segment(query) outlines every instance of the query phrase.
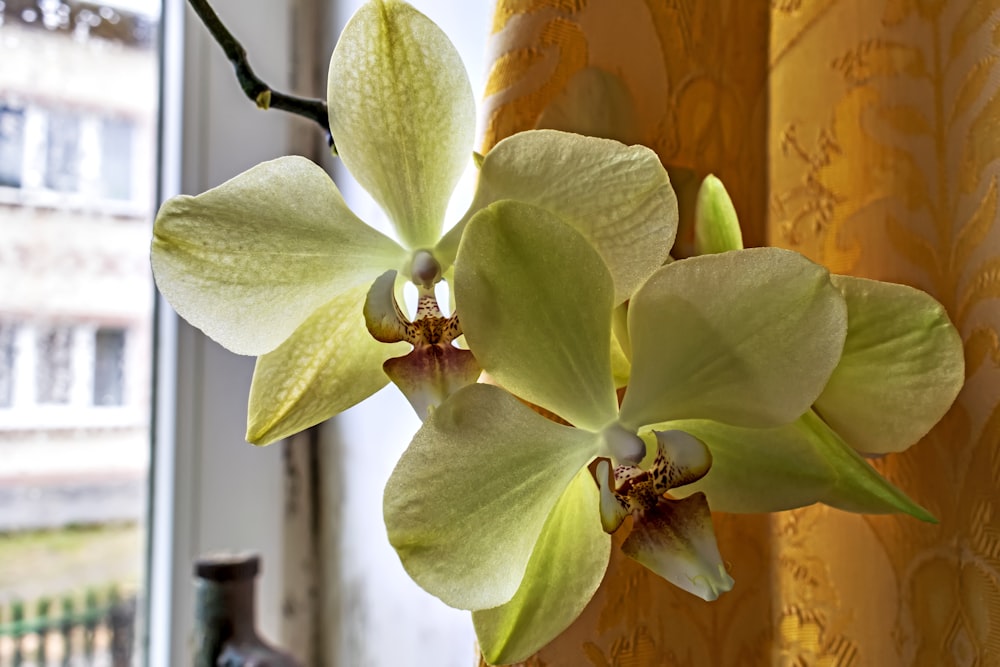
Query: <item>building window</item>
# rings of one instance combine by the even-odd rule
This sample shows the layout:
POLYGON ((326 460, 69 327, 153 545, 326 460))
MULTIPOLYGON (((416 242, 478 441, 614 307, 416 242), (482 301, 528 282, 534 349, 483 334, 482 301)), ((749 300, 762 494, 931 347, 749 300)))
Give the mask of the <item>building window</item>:
POLYGON ((132 196, 132 179, 133 123, 119 118, 104 118, 101 122, 100 132, 101 154, 101 195, 106 198, 120 200, 130 200, 132 196))
POLYGON ((89 113, 80 109, 52 108, 42 104, 30 103, 26 106, 0 101, 0 186, 20 188, 31 191, 45 190, 78 195, 100 206, 99 200, 130 202, 135 198, 135 155, 141 138, 135 120, 123 115, 89 113))
POLYGON ((21 187, 22 183, 22 169, 24 150, 24 109, 15 108, 11 106, 0 104, 0 186, 21 187))
POLYGON ((80 188, 80 121, 77 115, 71 113, 53 111, 48 114, 45 177, 45 186, 52 190, 64 192, 77 192, 80 188))
POLYGON ((124 405, 124 365, 126 333, 124 329, 114 328, 101 328, 95 333, 93 403, 97 406, 119 406, 124 405))
POLYGON ((36 402, 40 404, 68 404, 71 400, 73 381, 73 328, 64 326, 51 328, 47 331, 40 331, 36 341, 36 357, 37 361, 35 382, 36 390, 36 402))
POLYGON ((7 408, 13 406, 15 375, 15 343, 17 330, 16 326, 8 322, 0 322, 0 408, 7 408))

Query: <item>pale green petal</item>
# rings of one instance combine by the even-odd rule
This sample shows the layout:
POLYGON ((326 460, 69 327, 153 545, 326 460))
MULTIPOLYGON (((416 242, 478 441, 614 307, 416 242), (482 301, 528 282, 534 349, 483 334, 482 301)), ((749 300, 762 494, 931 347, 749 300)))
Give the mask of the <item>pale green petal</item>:
POLYGON ((598 451, 596 436, 546 419, 497 386, 475 384, 458 391, 431 413, 399 461, 385 488, 384 515, 388 536, 408 573, 419 585, 451 606, 474 610, 491 608, 508 602, 517 592, 544 524, 571 481, 598 451))
POLYGON ((612 369, 616 388, 620 389, 627 386, 631 369, 631 348, 627 328, 627 319, 628 301, 615 307, 612 319, 612 330, 613 334, 611 346, 612 358, 612 369))
POLYGON ((719 253, 743 248, 742 236, 735 208, 721 180, 712 174, 703 180, 698 192, 695 207, 695 250, 698 255, 719 253))
POLYGON ((382 364, 387 358, 405 353, 409 345, 380 343, 372 338, 366 329, 361 310, 368 287, 363 285, 343 293, 319 309, 298 328, 284 344, 257 360, 250 392, 247 441, 262 445, 293 434, 323 421, 363 400, 384 386, 389 380, 382 370, 382 364))
POLYGON ((354 177, 386 211, 404 243, 412 249, 432 247, 438 239, 450 195, 471 157, 475 126, 475 101, 461 58, 447 37, 432 21, 407 4, 393 0, 373 0, 363 5, 347 24, 333 52, 330 66, 328 100, 331 131, 341 158, 354 177))
POLYGON ((437 256, 444 264, 455 254, 464 222, 482 208, 497 200, 512 199, 542 206, 575 228, 595 247, 609 268, 614 279, 616 304, 623 302, 666 260, 674 239, 677 223, 677 203, 666 172, 655 153, 644 146, 628 146, 614 141, 548 130, 522 132, 499 142, 486 156, 480 172, 476 195, 465 219, 442 240, 437 256))
POLYGON ((631 344, 628 332, 628 307, 629 303, 625 302, 617 306, 613 313, 612 323, 615 342, 624 358, 626 363, 631 364, 631 344))
POLYGON ((905 512, 924 520, 934 520, 929 514, 881 476, 810 411, 794 423, 772 429, 752 429, 729 426, 709 421, 672 422, 669 426, 692 433, 706 444, 712 453, 713 463, 707 475, 697 482, 671 491, 676 495, 687 495, 700 491, 705 493, 713 510, 731 512, 771 512, 795 508, 821 502, 850 511, 865 513, 905 512))
POLYGON ((748 429, 706 420, 670 422, 669 427, 689 432, 707 445, 712 455, 713 463, 707 474, 698 482, 671 490, 672 495, 686 496, 698 491, 706 493, 712 510, 728 512, 773 512, 809 505, 822 500, 835 482, 837 471, 826 461, 820 445, 799 422, 771 429, 748 429))
POLYGON ((623 349, 620 338, 616 336, 612 336, 611 347, 612 371, 616 388, 624 388, 628 383, 631 368, 631 364, 623 349))
POLYGON ((670 429, 671 430, 654 431, 658 451, 651 470, 653 490, 660 495, 677 486, 688 484, 701 478, 710 470, 712 463, 711 452, 703 442, 691 434, 682 430, 670 429))
POLYGON ((825 389, 816 402, 816 409, 849 445, 863 453, 884 453, 902 451, 919 440, 941 419, 956 397, 964 382, 964 352, 961 338, 942 306, 926 293, 906 286, 846 276, 833 276, 833 282, 846 296, 848 307, 848 332, 843 355, 825 389))
POLYGON ((617 402, 611 369, 611 322, 613 291, 611 280, 601 259, 583 237, 543 209, 517 202, 507 201, 490 205, 469 222, 456 265, 455 288, 457 308, 468 344, 485 370, 512 393, 554 412, 578 427, 597 430, 617 417, 617 402))
POLYGON ((625 499, 620 498, 615 492, 616 486, 616 479, 609 459, 604 458, 599 460, 596 467, 595 473, 599 487, 600 501, 599 505, 602 528, 608 534, 615 532, 621 525, 630 513, 632 508, 631 504, 625 499))
POLYGON ((597 488, 588 469, 581 469, 548 518, 530 559, 521 586, 510 602, 492 609, 473 612, 473 620, 482 653, 489 664, 508 664, 526 659, 547 644, 571 624, 583 610, 602 581, 609 560, 611 539, 602 529, 598 516, 597 488))
POLYGON ((622 551, 674 585, 707 601, 712 601, 731 589, 734 582, 724 567, 715 538, 710 510, 702 493, 680 500, 663 500, 636 518, 631 532, 622 545, 622 551))
POLYGON ((633 360, 630 383, 622 405, 622 422, 636 427, 679 418, 706 418, 739 425, 761 427, 791 422, 808 409, 822 390, 840 356, 846 331, 846 307, 843 297, 831 283, 827 271, 797 253, 776 248, 756 248, 678 260, 660 269, 638 292, 628 308, 633 360))
POLYGON ((368 283, 385 270, 403 264, 406 254, 398 245, 362 222, 348 209, 335 185, 321 168, 301 157, 285 157, 259 165, 223 184, 196 197, 182 196, 167 200, 156 217, 150 260, 158 287, 181 316, 227 348, 241 354, 261 354, 275 349, 312 313, 342 291, 368 283))
POLYGON ((803 416, 801 422, 808 429, 824 456, 838 473, 836 481, 828 494, 821 500, 826 504, 849 512, 874 514, 903 512, 924 521, 938 523, 932 514, 912 500, 903 492, 883 477, 863 458, 848 445, 811 410, 803 416))
POLYGON ((379 276, 372 284, 368 291, 363 308, 363 314, 367 328, 372 337, 379 341, 390 343, 404 341, 413 341, 416 335, 412 324, 399 307, 395 294, 397 271, 391 270, 379 276))

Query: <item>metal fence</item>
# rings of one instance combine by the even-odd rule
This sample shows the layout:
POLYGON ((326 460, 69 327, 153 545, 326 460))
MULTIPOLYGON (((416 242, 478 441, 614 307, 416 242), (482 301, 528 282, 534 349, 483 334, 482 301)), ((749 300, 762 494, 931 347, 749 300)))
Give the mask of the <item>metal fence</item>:
POLYGON ((81 599, 67 596, 57 601, 44 597, 30 606, 18 601, 0 607, 0 667, 131 667, 135 632, 136 600, 134 595, 122 596, 116 587, 102 592, 90 590, 81 599))

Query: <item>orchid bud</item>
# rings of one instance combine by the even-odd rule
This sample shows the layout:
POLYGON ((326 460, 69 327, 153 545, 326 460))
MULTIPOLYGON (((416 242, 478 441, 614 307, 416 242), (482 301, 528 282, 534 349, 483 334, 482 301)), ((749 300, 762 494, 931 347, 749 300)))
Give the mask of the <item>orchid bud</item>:
POLYGON ((742 237, 736 212, 732 202, 720 179, 713 175, 708 175, 702 182, 697 195, 695 210, 695 250, 698 255, 714 254, 743 248, 742 237))

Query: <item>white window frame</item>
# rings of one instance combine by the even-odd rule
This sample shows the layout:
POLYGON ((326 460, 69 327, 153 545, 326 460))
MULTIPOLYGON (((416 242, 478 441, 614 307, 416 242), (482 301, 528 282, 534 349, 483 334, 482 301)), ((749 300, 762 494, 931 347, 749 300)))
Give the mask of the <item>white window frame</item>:
MULTIPOLYGON (((281 444, 256 449, 244 441, 248 389, 254 360, 229 353, 178 318, 162 297, 158 297, 155 389, 147 631, 147 664, 151 667, 178 667, 191 664, 194 606, 192 564, 196 556, 215 551, 255 551, 263 557, 263 572, 258 582, 258 626, 265 635, 279 641, 283 598, 284 536, 281 444)), ((289 122, 285 114, 259 111, 242 95, 228 61, 183 0, 164 0, 163 39, 160 199, 180 193, 197 194, 217 185, 260 162, 288 153, 289 122)), ((213 7, 245 44, 251 45, 254 68, 270 85, 287 90, 290 54, 289 6, 284 3, 247 3, 243 0, 214 0, 213 7)))

